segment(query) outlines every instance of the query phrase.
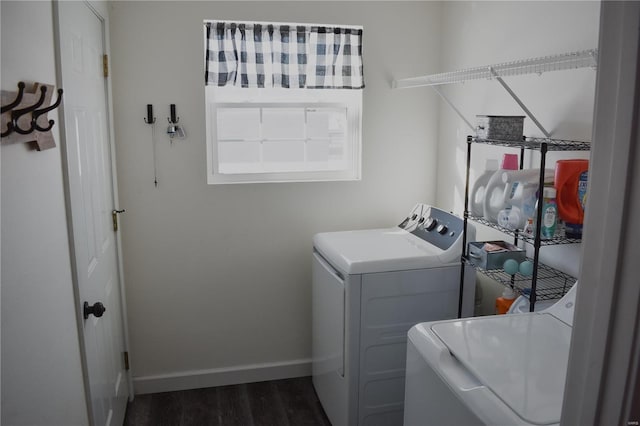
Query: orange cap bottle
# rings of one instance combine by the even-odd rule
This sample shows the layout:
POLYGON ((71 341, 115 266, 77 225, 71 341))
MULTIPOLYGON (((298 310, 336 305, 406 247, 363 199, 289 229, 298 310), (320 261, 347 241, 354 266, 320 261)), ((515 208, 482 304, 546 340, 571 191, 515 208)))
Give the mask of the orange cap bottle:
POLYGON ((559 217, 567 223, 581 225, 584 221, 584 204, 586 200, 586 186, 589 161, 584 159, 557 160, 555 171, 554 184, 557 191, 556 200, 559 217))
POLYGON ((506 314, 511 306, 514 302, 516 298, 516 294, 511 287, 505 287, 501 297, 496 298, 496 314, 506 314))

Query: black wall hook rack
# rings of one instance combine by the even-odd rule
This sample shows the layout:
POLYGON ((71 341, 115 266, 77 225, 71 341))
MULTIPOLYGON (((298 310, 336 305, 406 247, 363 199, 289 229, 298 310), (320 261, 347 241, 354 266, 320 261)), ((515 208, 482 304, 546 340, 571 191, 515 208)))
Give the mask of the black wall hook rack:
POLYGON ((27 91, 25 82, 18 82, 18 92, 1 91, 2 102, 0 126, 2 130, 0 134, 2 144, 35 142, 38 150, 53 148, 55 144, 51 131, 55 122, 47 119, 47 113, 58 107, 62 101, 63 90, 58 88, 56 101, 50 106, 54 86, 40 83, 34 83, 32 89, 27 91), (39 109, 42 105, 50 105, 43 108, 39 109))

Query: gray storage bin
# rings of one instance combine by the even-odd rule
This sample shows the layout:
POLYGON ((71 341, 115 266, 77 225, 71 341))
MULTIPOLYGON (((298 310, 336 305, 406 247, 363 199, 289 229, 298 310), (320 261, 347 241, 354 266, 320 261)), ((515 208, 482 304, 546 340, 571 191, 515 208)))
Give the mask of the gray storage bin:
POLYGON ((476 120, 477 124, 476 129, 476 134, 478 138, 485 139, 510 140, 521 140, 523 136, 523 130, 524 116, 505 116, 483 115, 477 115, 476 120))
POLYGON ((486 270, 497 269, 502 269, 505 261, 509 259, 513 259, 520 263, 526 260, 526 255, 524 250, 514 245, 504 241, 485 241, 487 242, 470 242, 468 245, 468 256, 469 262, 486 270), (493 252, 488 252, 484 250, 485 243, 489 243, 503 247, 504 250, 493 252))

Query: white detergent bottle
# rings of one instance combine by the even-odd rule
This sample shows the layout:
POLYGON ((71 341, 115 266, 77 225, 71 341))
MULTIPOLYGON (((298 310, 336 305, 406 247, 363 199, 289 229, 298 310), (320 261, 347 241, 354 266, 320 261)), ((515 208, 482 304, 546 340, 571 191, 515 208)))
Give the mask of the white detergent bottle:
MULTIPOLYGON (((539 181, 540 169, 527 169, 525 170, 499 170, 492 176, 487 185, 486 194, 483 206, 483 214, 485 219, 494 223, 498 223, 498 216, 501 211, 508 207, 517 207, 522 214, 521 214, 517 228, 522 229, 530 211, 535 203, 535 196, 539 181)), ((549 181, 553 182, 554 173, 554 169, 545 169, 545 182, 549 181)))
MULTIPOLYGON (((535 208, 538 197, 539 181, 539 169, 534 169, 533 173, 525 173, 530 171, 528 170, 518 171, 517 176, 520 180, 513 183, 508 190, 505 201, 506 208, 511 210, 512 213, 509 218, 510 229, 516 229, 523 230, 526 224, 527 219, 533 217, 535 213, 535 208)), ((545 172, 545 182, 550 182, 551 177, 549 168, 545 172)), ((497 221, 500 225, 500 214, 497 221)))
POLYGON ((484 173, 477 178, 473 187, 470 198, 470 211, 473 216, 483 216, 484 212, 483 207, 487 185, 491 177, 495 174, 498 169, 498 159, 487 159, 486 161, 484 173))
MULTIPOLYGON (((518 207, 522 213, 522 221, 518 228, 519 229, 523 229, 528 218, 532 218, 534 216, 536 203, 538 197, 539 181, 539 174, 535 176, 535 181, 531 180, 527 181, 519 181, 513 191, 509 195, 507 202, 509 205, 518 207)), ((548 178, 545 172, 545 180, 548 178)))
POLYGON ((502 180, 502 172, 506 170, 518 170, 518 158, 517 154, 504 154, 500 168, 490 176, 488 181, 484 188, 484 198, 482 201, 482 210, 481 214, 486 220, 497 223, 497 215, 504 207, 504 189, 499 185, 502 180))

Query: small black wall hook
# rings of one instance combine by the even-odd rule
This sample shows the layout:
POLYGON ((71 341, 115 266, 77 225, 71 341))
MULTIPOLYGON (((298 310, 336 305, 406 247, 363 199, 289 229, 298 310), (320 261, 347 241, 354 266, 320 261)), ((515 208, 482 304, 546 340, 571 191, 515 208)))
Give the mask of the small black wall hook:
POLYGON ((173 139, 176 137, 183 140, 186 136, 185 130, 183 125, 179 125, 178 123, 180 119, 176 113, 176 104, 170 104, 170 117, 167 118, 169 124, 167 128, 167 133, 170 137, 170 141, 173 142, 173 139))
POLYGON ((33 111, 32 116, 32 126, 35 126, 35 129, 41 132, 45 132, 51 130, 56 121, 52 120, 48 120, 49 125, 46 127, 40 127, 37 123, 38 118, 42 115, 47 113, 58 107, 62 100, 63 90, 61 88, 57 90, 58 97, 54 104, 53 104, 48 107, 41 109, 33 111))
POLYGON ((34 104, 25 108, 17 110, 13 110, 11 113, 11 119, 13 131, 20 134, 25 135, 30 133, 35 130, 35 121, 31 120, 29 128, 25 130, 19 127, 18 120, 24 115, 34 111, 41 106, 44 102, 46 94, 47 87, 43 85, 40 88, 41 94, 39 100, 34 104))
POLYGON ((145 123, 150 124, 154 124, 156 121, 155 117, 153 117, 153 105, 151 104, 147 104, 147 117, 144 119, 145 123))
POLYGON ((174 104, 170 104, 170 117, 167 118, 170 124, 177 124, 179 121, 179 117, 176 117, 176 105, 174 104))
POLYGON ((0 110, 2 114, 11 110, 15 107, 19 105, 22 100, 24 92, 25 87, 25 83, 21 81, 20 81, 17 86, 18 86, 18 91, 17 96, 15 100, 9 104, 1 107, 1 110, 0 110))
POLYGON ((7 124, 7 130, 1 133, 0 136, 0 137, 4 138, 10 135, 13 131, 13 126, 11 122, 9 121, 7 124))

